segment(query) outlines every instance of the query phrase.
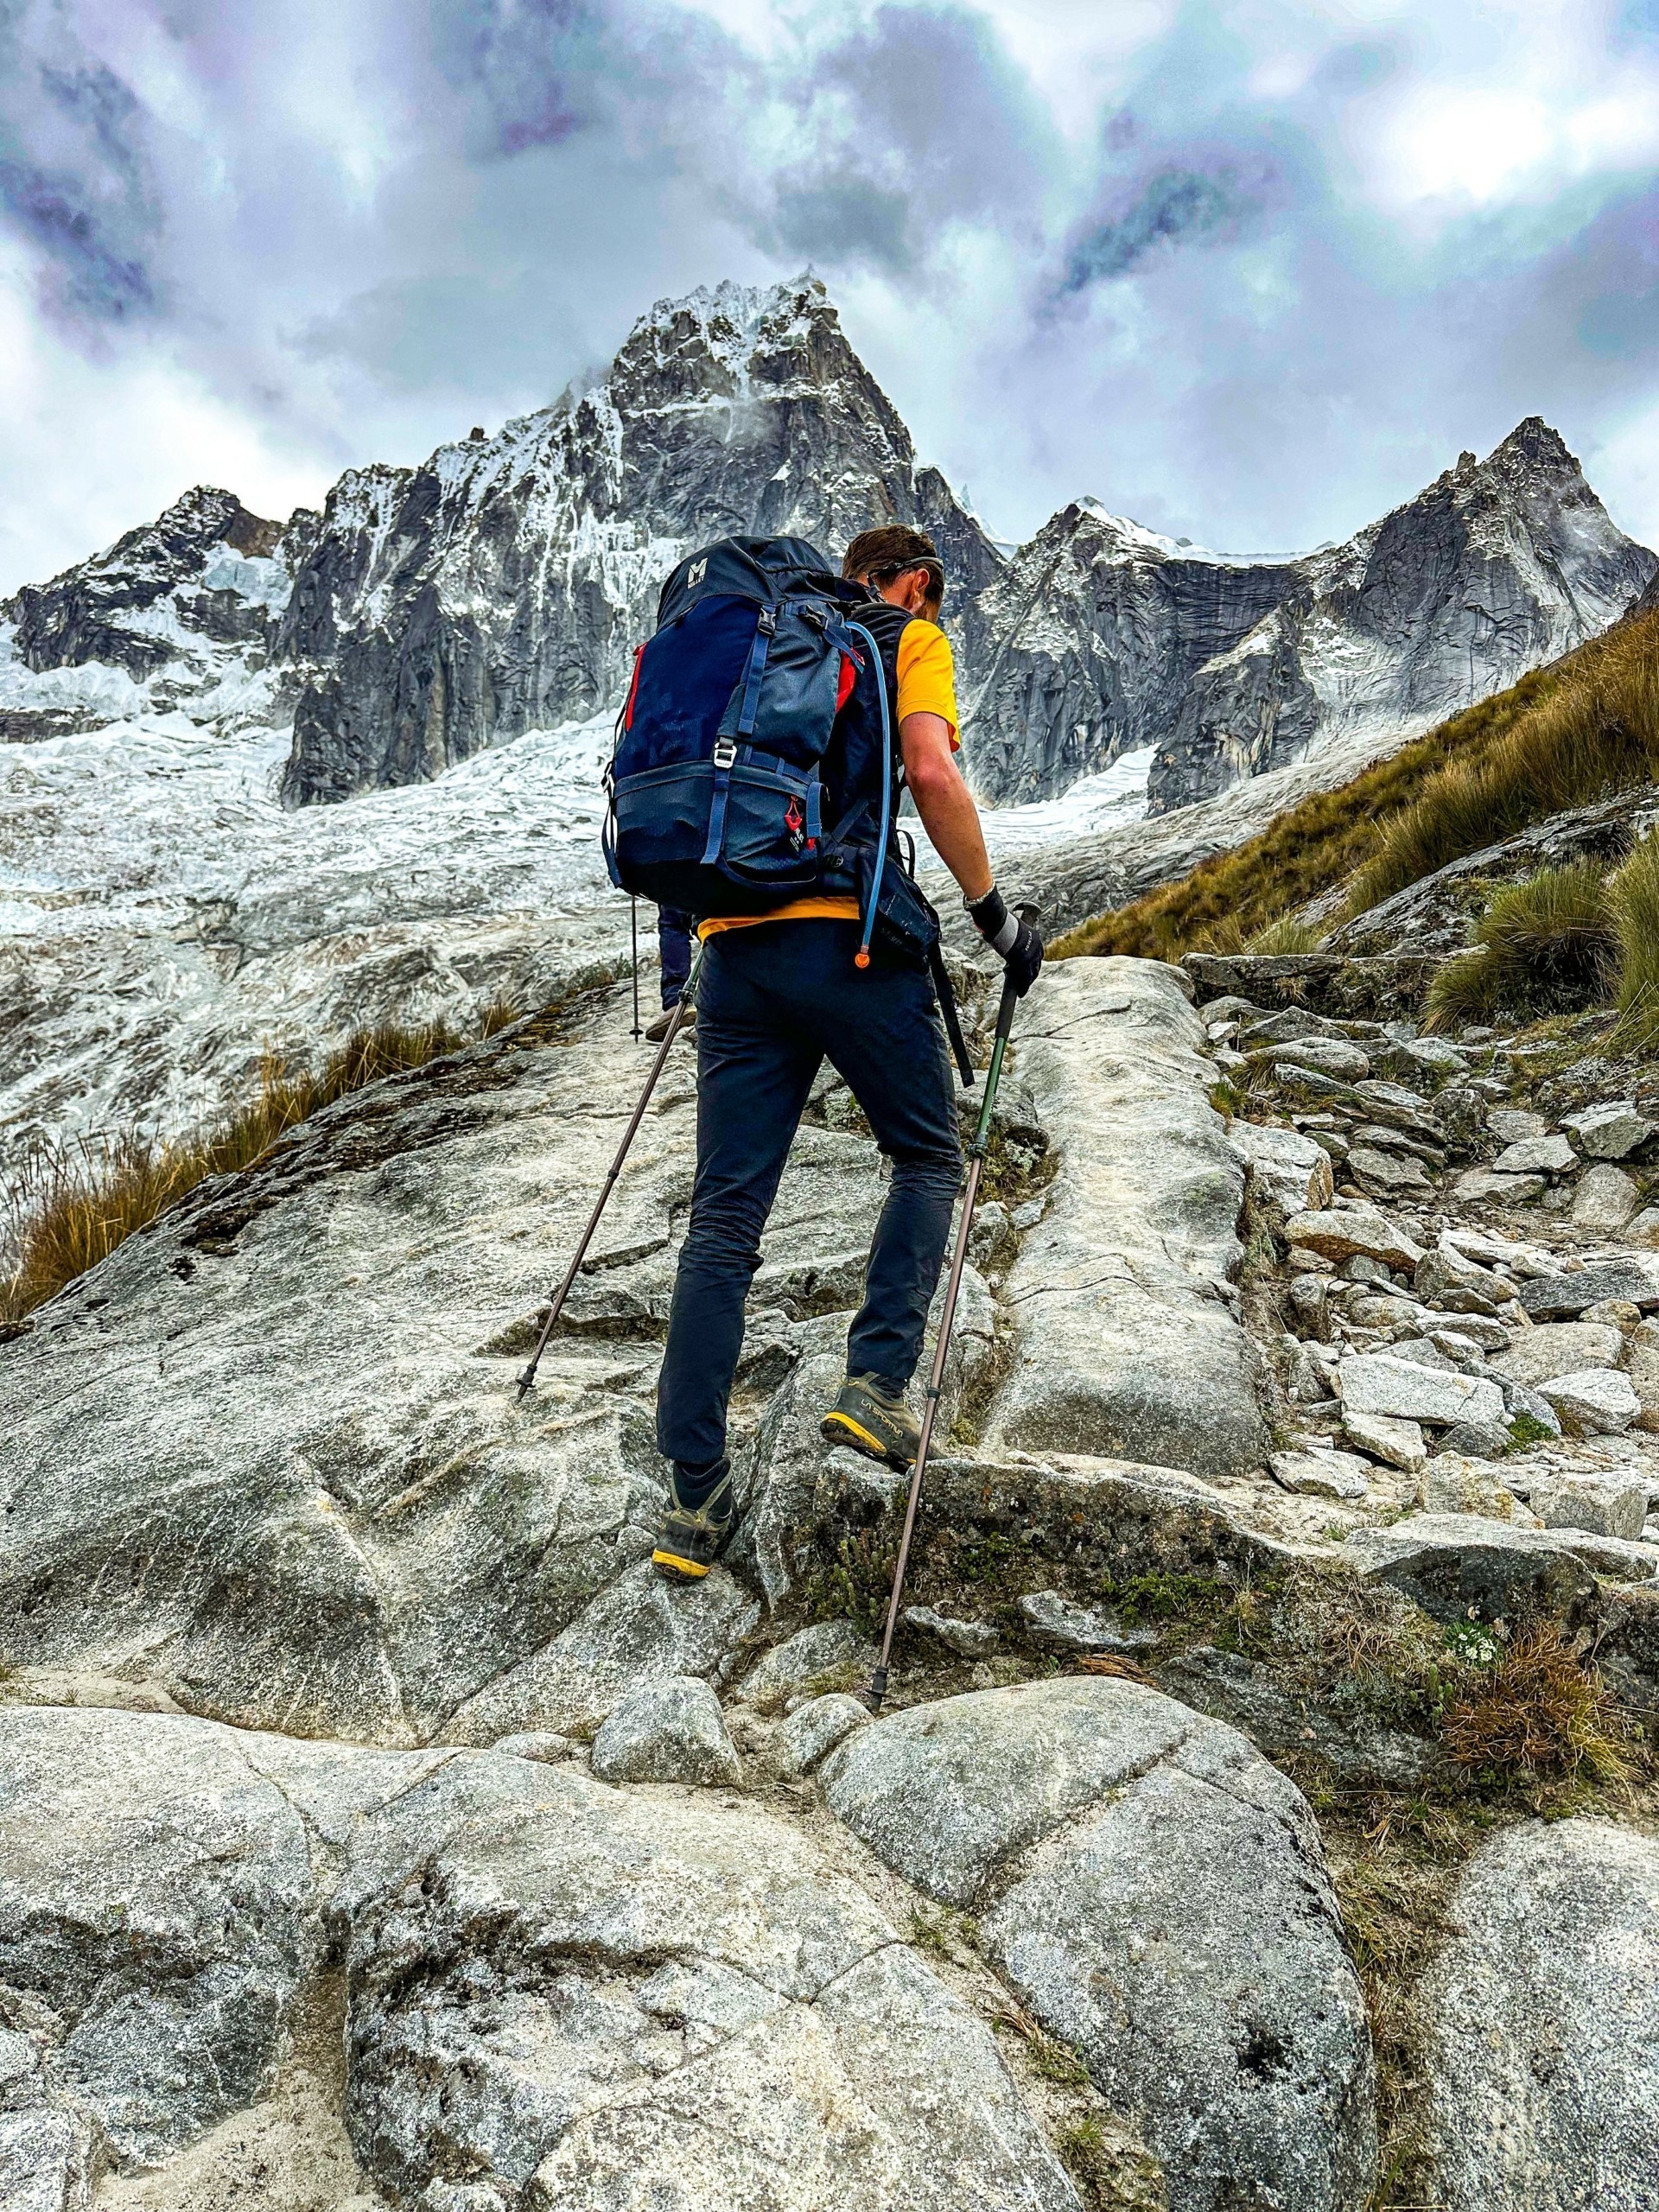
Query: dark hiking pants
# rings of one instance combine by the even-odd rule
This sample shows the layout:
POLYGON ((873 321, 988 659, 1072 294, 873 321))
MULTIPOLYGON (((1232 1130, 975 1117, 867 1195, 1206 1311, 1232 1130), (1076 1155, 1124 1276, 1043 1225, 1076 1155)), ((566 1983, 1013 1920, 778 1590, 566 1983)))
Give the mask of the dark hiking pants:
POLYGON ((912 1376, 950 1231, 961 1165, 950 1062, 929 977, 879 957, 861 973, 852 964, 860 928, 853 920, 792 919, 716 933, 706 944, 698 990, 699 1090, 696 1173, 688 1235, 679 1262, 657 1405, 658 1449, 687 1472, 709 1469, 724 1454, 727 1406, 742 1341, 745 1296, 759 1262, 760 1238, 810 1088, 825 1057, 847 1082, 892 1165, 889 1189, 871 1247, 863 1303, 849 1332, 848 1372, 874 1375, 891 1390, 901 1390, 912 1376))
POLYGON ((692 963, 691 938, 692 916, 671 907, 660 907, 658 917, 661 1006, 665 1012, 678 1003, 683 995, 692 963))

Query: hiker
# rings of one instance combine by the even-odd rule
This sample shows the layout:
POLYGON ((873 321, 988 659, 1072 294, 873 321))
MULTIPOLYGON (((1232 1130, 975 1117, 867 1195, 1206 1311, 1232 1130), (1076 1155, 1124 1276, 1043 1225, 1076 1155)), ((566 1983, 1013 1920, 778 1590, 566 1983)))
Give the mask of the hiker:
MULTIPOLYGON (((683 998, 692 965, 691 935, 695 918, 676 907, 660 906, 658 918, 661 1013, 645 1030, 646 1039, 659 1043, 667 1033, 674 1009, 683 998)), ((687 1006, 682 1026, 683 1032, 690 1029, 696 1020, 695 1006, 687 1006)))
MULTIPOLYGON (((810 1085, 825 1056, 848 1084, 893 1167, 868 1265, 864 1301, 849 1330, 847 1379, 821 1426, 825 1437, 900 1467, 914 1462, 920 1425, 905 1402, 948 1238, 962 1169, 951 1077, 932 985, 925 969, 861 943, 859 899, 822 894, 791 899, 764 912, 716 912, 700 923, 698 1153, 690 1225, 680 1258, 658 1389, 658 1442, 672 1467, 670 1505, 660 1524, 652 1561, 666 1580, 703 1577, 731 1534, 735 1506, 726 1446, 727 1406, 743 1338, 745 1296, 759 1262, 760 1237, 810 1085)), ((931 842, 960 887, 967 912, 1023 995, 1040 971, 1044 944, 1034 928, 1009 912, 995 884, 976 805, 955 762, 958 721, 950 646, 938 622, 946 577, 933 540, 916 530, 891 525, 861 533, 848 548, 842 573, 869 590, 849 613, 876 641, 902 774, 931 842)), ((877 799, 883 782, 879 755, 871 772, 877 799)))

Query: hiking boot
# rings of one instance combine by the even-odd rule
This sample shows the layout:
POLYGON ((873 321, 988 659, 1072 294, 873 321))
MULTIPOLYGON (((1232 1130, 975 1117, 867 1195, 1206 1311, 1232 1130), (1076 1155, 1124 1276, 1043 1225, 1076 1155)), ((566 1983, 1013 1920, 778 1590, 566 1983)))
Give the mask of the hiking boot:
POLYGON ((821 1421, 821 1434, 830 1442, 847 1444, 867 1455, 900 1469, 913 1465, 920 1443, 920 1424, 899 1395, 890 1394, 874 1376, 860 1376, 847 1378, 833 1407, 821 1421))
POLYGON ((735 1516, 733 1481, 728 1464, 721 1463, 718 1479, 700 1503, 691 1506, 682 1500, 682 1474, 677 1467, 670 1477, 670 1505, 658 1525, 652 1563, 659 1575, 670 1581, 702 1579, 718 1557, 732 1531, 735 1516))
MULTIPOLYGON (((671 1007, 664 1009, 658 1016, 646 1027, 644 1033, 647 1039, 659 1044, 666 1034, 673 1020, 676 1007, 671 1007)), ((695 1027, 696 1016, 695 1006, 687 1005, 681 1025, 681 1033, 684 1034, 695 1027)))

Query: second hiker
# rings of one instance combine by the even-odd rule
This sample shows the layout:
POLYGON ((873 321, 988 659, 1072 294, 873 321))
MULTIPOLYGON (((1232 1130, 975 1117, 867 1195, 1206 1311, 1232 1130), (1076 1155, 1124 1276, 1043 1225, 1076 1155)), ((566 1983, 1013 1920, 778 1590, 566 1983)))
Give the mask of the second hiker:
MULTIPOLYGON (((698 1110, 696 1173, 688 1232, 679 1261, 658 1398, 658 1446, 672 1465, 671 1495, 652 1557, 671 1580, 705 1575, 732 1529, 735 1504, 726 1447, 727 1407, 743 1338, 745 1298, 760 1259, 760 1239, 801 1113, 825 1057, 847 1083, 892 1166, 888 1192, 872 1243, 862 1304, 849 1330, 846 1381, 822 1423, 825 1436, 900 1466, 914 1459, 919 1425, 905 1402, 949 1235, 961 1168, 952 1081, 932 986, 925 969, 874 946, 860 973, 860 900, 834 892, 784 900, 766 912, 715 912, 699 925, 704 950, 697 991, 698 1110)), ((893 525, 864 532, 849 546, 842 573, 870 589, 855 615, 878 645, 899 768, 931 842, 959 885, 968 912, 1024 994, 1042 965, 1042 939, 1008 910, 995 885, 976 804, 957 766, 957 718, 950 645, 937 621, 946 579, 933 541, 914 530, 893 525)), ((876 843, 881 772, 880 759, 847 774, 873 779, 868 844, 876 843)))

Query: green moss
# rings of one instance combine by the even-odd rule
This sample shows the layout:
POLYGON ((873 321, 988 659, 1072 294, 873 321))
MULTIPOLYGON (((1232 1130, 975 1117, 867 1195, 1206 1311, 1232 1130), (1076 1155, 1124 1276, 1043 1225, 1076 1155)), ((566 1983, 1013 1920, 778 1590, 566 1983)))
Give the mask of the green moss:
POLYGON ((1061 2130, 1058 2139, 1060 2154, 1090 2212, 1167 2212, 1168 2201, 1160 2165, 1144 2147, 1100 2116, 1091 2114, 1071 2122, 1061 2130))
POLYGON ((1212 1574, 1185 1574, 1155 1570, 1121 1580, 1104 1576, 1096 1586, 1099 1597, 1117 1612, 1126 1626, 1134 1627, 1146 1621, 1210 1622, 1231 1611, 1238 1594, 1234 1586, 1212 1574))
POLYGON ((1513 1445, 1518 1448, 1552 1439, 1554 1432, 1532 1414, 1523 1410, 1513 1416, 1508 1425, 1509 1432, 1513 1445))

